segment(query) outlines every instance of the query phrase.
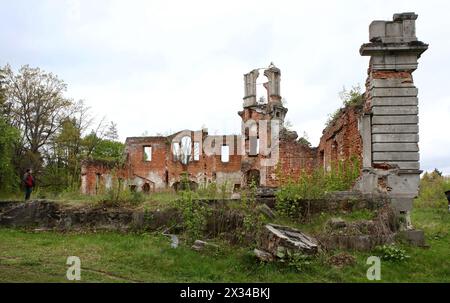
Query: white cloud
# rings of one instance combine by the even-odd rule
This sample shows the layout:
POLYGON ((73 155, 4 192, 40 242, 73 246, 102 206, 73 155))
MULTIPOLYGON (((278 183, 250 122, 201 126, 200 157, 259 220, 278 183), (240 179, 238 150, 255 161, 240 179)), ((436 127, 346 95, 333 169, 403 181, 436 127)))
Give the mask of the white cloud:
POLYGON ((240 122, 236 112, 241 110, 243 93, 243 74, 256 67, 267 66, 272 60, 282 71, 282 94, 288 101, 288 117, 300 135, 306 130, 313 144, 318 143, 327 115, 340 106, 338 94, 343 85, 349 87, 359 82, 364 87, 368 59, 359 55, 359 45, 368 41, 368 25, 373 20, 390 19, 395 12, 414 11, 420 15, 417 21, 417 35, 422 41, 430 43, 430 48, 420 60, 420 65, 414 76, 420 91, 420 134, 421 160, 424 169, 443 168, 450 174, 450 154, 446 149, 450 140, 445 134, 450 108, 447 71, 444 67, 450 65, 450 21, 446 15, 450 5, 447 1, 271 1, 139 1, 99 0, 21 1, 2 3, 7 14, 0 22, 0 38, 6 42, 0 50, 1 65, 10 62, 15 67, 28 63, 56 73, 69 84, 69 95, 76 99, 85 99, 99 117, 104 115, 118 123, 121 138, 139 135, 146 130, 152 133, 174 131, 186 128, 198 129, 204 123, 212 132, 225 133, 240 132, 240 122))

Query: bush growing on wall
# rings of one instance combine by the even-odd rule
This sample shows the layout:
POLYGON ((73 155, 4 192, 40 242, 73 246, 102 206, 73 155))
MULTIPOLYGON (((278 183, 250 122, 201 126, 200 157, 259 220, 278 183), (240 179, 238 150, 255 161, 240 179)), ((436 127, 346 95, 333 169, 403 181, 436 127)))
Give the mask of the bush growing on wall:
POLYGON ((328 192, 337 191, 349 190, 359 175, 360 171, 359 162, 356 157, 352 157, 349 161, 341 161, 333 166, 332 170, 328 172, 322 169, 317 169, 310 173, 304 172, 300 174, 297 180, 289 179, 285 180, 280 176, 282 184, 276 194, 276 210, 282 215, 290 217, 298 217, 301 213, 302 208, 301 201, 306 200, 319 199, 324 197, 328 192))

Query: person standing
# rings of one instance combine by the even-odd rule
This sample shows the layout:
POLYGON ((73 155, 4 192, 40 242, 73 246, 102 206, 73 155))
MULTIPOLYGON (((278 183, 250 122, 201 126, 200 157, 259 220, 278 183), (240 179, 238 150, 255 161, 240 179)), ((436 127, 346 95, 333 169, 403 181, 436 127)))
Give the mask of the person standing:
POLYGON ((32 171, 31 169, 27 169, 25 174, 23 180, 25 187, 25 201, 29 200, 34 186, 35 186, 35 181, 33 176, 32 175, 32 171))

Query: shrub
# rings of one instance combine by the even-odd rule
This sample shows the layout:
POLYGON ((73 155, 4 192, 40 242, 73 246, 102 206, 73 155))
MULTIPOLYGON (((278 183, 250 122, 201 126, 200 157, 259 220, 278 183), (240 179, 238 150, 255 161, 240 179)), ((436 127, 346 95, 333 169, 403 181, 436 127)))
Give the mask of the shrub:
POLYGON ((206 225, 207 221, 207 217, 209 213, 210 209, 208 205, 203 202, 199 200, 199 195, 189 189, 184 191, 180 192, 180 197, 177 201, 177 208, 181 210, 183 221, 183 227, 186 233, 191 240, 195 240, 199 238, 202 234, 206 225))
POLYGON ((384 245, 382 246, 378 246, 375 248, 375 252, 380 255, 380 259, 387 261, 392 261, 397 262, 404 261, 409 258, 411 257, 406 254, 406 251, 393 245, 384 245))
POLYGON ((207 183, 201 184, 197 190, 197 195, 198 193, 199 197, 209 199, 216 199, 217 197, 217 191, 218 191, 216 182, 209 182, 211 183, 207 183))
POLYGON ((284 181, 280 171, 278 171, 282 184, 276 194, 276 210, 282 215, 290 217, 298 217, 304 210, 305 204, 301 200, 321 199, 329 192, 347 190, 352 186, 359 174, 359 160, 353 156, 350 160, 333 165, 333 169, 328 173, 322 169, 316 169, 311 173, 303 172, 295 182, 291 179, 284 181))
POLYGON ((448 203, 447 199, 444 193, 445 191, 450 190, 450 177, 446 176, 442 176, 442 174, 436 169, 430 173, 426 172, 423 176, 420 181, 420 189, 418 198, 415 201, 415 206, 420 207, 445 208, 448 203))
POLYGON ((107 204, 109 206, 119 206, 128 205, 135 206, 139 205, 145 201, 145 195, 143 192, 133 191, 126 187, 125 187, 123 183, 117 179, 118 178, 113 177, 111 187, 96 197, 97 201, 101 203, 107 204))

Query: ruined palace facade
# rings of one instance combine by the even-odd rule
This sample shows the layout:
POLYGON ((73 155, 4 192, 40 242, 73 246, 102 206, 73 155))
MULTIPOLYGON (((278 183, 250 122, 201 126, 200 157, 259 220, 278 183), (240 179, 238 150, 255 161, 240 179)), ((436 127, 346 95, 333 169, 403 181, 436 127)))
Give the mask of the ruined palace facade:
POLYGON ((417 60, 429 46, 418 40, 415 34, 415 22, 418 16, 413 13, 395 14, 392 21, 373 21, 369 28, 369 42, 360 47, 360 55, 370 57, 366 87, 361 106, 348 106, 342 109, 338 117, 325 128, 318 147, 305 146, 296 133, 282 127, 288 110, 284 105, 281 96, 281 70, 272 64, 267 69, 256 69, 244 75, 244 97, 242 110, 238 113, 242 122, 242 130, 240 135, 211 136, 206 129, 195 131, 185 130, 166 137, 134 137, 126 139, 126 161, 124 165, 113 170, 105 163, 85 160, 82 169, 82 193, 94 194, 105 188, 111 187, 114 179, 119 179, 123 185, 135 190, 148 192, 179 187, 184 177, 195 187, 211 182, 226 183, 235 191, 253 182, 260 186, 277 187, 280 183, 280 176, 293 178, 318 168, 330 170, 335 163, 352 159, 360 162, 361 174, 353 189, 365 194, 382 193, 389 195, 399 211, 408 211, 412 206, 412 200, 417 194, 420 173, 418 139, 418 90, 414 85, 412 73, 417 69, 417 60), (264 103, 256 99, 257 79, 261 72, 269 81, 263 85, 268 93, 264 103))

